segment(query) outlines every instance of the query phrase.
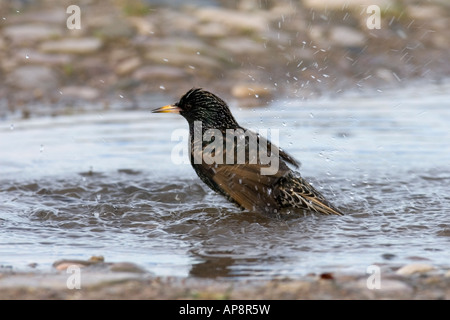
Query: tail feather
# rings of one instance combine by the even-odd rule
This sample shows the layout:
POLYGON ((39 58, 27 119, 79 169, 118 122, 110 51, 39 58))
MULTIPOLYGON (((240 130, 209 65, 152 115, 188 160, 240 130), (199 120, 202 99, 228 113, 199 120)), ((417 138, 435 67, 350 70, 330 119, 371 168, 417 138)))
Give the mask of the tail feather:
POLYGON ((282 207, 289 207, 298 208, 315 212, 328 215, 343 215, 343 213, 335 207, 318 191, 305 180, 303 178, 290 176, 283 179, 280 183, 278 190, 278 198, 282 207))

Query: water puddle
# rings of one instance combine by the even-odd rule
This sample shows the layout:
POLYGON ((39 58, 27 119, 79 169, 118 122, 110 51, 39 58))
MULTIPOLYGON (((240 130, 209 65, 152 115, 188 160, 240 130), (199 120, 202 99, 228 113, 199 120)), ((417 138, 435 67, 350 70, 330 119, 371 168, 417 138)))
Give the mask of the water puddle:
POLYGON ((275 128, 280 130, 280 146, 302 162, 301 173, 347 214, 343 217, 307 216, 279 219, 242 212, 202 184, 189 164, 174 164, 171 160, 172 149, 181 142, 170 140, 174 130, 188 130, 185 120, 175 115, 157 115, 141 111, 128 111, 23 120, 1 120, 0 125, 0 264, 22 270, 37 262, 36 270, 49 270, 55 260, 66 258, 86 259, 93 255, 103 255, 107 261, 131 261, 158 275, 212 277, 252 278, 297 277, 313 272, 339 271, 364 273, 369 265, 376 263, 402 264, 417 259, 427 259, 435 265, 450 265, 450 223, 450 130, 450 97, 448 84, 417 89, 406 88, 396 92, 305 101, 290 100, 274 102, 271 106, 259 109, 232 109, 236 119, 246 128, 275 128))

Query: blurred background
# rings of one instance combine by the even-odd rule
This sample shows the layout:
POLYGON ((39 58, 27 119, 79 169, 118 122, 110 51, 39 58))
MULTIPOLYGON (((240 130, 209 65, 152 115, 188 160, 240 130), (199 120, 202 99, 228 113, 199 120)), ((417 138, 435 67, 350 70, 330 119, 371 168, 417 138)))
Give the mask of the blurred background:
POLYGON ((26 117, 40 115, 70 114, 90 110, 141 108, 148 109, 159 106, 158 100, 171 101, 194 86, 203 87, 243 106, 262 106, 277 99, 309 99, 325 95, 331 96, 353 91, 379 91, 406 85, 414 81, 437 82, 449 75, 448 53, 450 48, 450 2, 442 0, 427 1, 343 0, 244 0, 240 1, 202 0, 191 1, 135 0, 78 1, 24 0, 0 1, 0 117, 26 117), (69 29, 66 22, 72 14, 66 12, 68 6, 74 4, 80 7, 80 29, 69 29), (378 5, 381 13, 380 29, 370 29, 367 22, 371 15, 367 10, 368 5, 378 5))

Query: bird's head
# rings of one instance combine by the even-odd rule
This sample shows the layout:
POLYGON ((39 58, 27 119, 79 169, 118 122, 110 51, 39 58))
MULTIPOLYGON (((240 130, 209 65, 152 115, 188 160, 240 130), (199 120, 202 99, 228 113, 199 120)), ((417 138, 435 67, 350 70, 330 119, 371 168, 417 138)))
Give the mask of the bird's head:
POLYGON ((225 102, 217 96, 207 91, 200 88, 193 88, 181 97, 179 101, 172 105, 168 105, 151 111, 154 113, 178 113, 184 117, 191 125, 196 121, 201 121, 204 128, 225 128, 223 129, 239 127, 225 102))

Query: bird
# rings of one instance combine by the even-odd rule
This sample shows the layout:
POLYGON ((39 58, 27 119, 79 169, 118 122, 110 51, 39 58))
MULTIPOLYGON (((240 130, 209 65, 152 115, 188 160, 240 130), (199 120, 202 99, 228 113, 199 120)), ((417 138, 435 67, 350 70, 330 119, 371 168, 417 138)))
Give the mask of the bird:
POLYGON ((329 201, 306 180, 302 176, 297 170, 301 163, 260 134, 241 127, 235 119, 226 102, 216 95, 201 88, 192 88, 180 98, 178 102, 152 110, 153 113, 174 113, 183 116, 189 124, 190 162, 198 177, 209 187, 216 192, 224 196, 244 210, 281 216, 295 212, 307 212, 341 216, 343 213, 329 201))

